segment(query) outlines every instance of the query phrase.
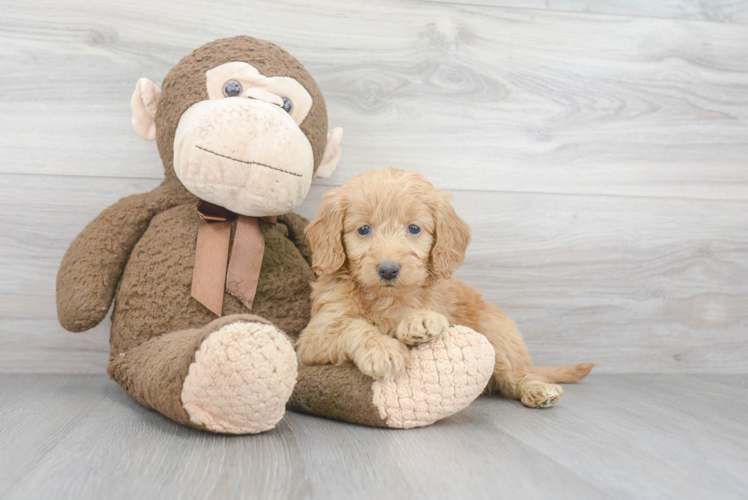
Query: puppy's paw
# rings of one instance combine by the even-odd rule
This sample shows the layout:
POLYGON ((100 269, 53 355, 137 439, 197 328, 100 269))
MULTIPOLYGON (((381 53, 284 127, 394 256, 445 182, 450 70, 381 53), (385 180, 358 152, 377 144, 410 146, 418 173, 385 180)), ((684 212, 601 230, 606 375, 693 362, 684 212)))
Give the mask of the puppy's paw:
POLYGON ((393 377, 405 368, 409 357, 409 351, 407 347, 396 339, 382 335, 378 336, 368 340, 357 349, 353 357, 354 362, 361 372, 375 379, 388 379, 393 377))
POLYGON ((401 322, 398 326, 396 335, 398 340, 403 343, 409 345, 415 345, 426 342, 439 337, 449 329, 449 322, 445 316, 436 312, 427 310, 419 310, 408 314, 401 322))
POLYGON ((537 383, 529 386, 522 394, 521 401, 525 406, 533 408, 547 408, 551 407, 559 401, 563 393, 563 389, 559 385, 547 383, 537 383))

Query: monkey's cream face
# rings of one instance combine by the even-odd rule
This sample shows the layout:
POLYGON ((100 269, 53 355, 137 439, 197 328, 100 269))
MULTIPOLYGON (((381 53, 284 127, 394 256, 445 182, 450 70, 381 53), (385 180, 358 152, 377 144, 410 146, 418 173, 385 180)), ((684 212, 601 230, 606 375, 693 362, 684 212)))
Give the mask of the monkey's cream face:
POLYGON ((304 200, 310 188, 314 166, 312 146, 299 126, 311 109, 312 97, 295 79, 287 77, 266 77, 250 64, 233 61, 206 72, 209 99, 192 105, 181 117, 176 132, 174 146, 174 169, 177 176, 188 190, 203 200, 219 205, 239 214, 258 217, 283 214, 292 211, 304 200))

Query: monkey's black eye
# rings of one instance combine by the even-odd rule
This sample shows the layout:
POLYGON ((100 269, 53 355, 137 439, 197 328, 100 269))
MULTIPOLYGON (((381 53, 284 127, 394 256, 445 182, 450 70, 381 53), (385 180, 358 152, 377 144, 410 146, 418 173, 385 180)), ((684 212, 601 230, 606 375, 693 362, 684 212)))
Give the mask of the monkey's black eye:
POLYGON ((420 233, 421 232, 421 228, 419 226, 412 224, 408 226, 408 232, 413 235, 416 235, 420 233))
POLYGON ((367 225, 363 225, 365 226, 362 226, 357 229, 357 233, 362 236, 368 236, 366 235, 370 234, 370 227, 367 225))
POLYGON ((238 81, 234 80, 230 80, 224 83, 223 89, 223 93, 225 97, 231 97, 240 96, 243 90, 242 86, 238 81))
POLYGON ((290 113, 293 107, 293 103, 292 103, 291 99, 290 99, 286 97, 282 97, 283 103, 282 107, 286 112, 290 113))

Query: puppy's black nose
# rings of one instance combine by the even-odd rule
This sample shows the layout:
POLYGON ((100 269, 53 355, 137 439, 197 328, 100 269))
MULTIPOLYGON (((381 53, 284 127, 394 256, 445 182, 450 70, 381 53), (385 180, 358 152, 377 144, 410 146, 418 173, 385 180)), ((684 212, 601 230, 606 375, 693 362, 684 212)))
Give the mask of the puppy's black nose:
POLYGON ((400 269, 400 265, 395 262, 389 261, 387 262, 382 262, 377 266, 377 270, 380 277, 386 281, 393 281, 398 276, 400 269))

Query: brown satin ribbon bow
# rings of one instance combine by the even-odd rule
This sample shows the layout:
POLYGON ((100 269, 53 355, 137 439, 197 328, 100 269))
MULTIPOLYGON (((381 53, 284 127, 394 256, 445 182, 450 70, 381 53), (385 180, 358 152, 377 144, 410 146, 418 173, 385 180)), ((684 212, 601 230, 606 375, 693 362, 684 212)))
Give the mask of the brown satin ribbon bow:
MULTIPOLYGON (((200 217, 191 292, 191 296, 218 316, 222 316, 222 308, 224 289, 236 297, 251 311, 256 292, 265 246, 258 218, 238 215, 224 208, 201 200, 196 207, 200 217), (228 260, 231 230, 231 221, 236 218, 237 222, 230 262, 228 260)), ((276 224, 277 217, 262 217, 265 222, 276 224)))

